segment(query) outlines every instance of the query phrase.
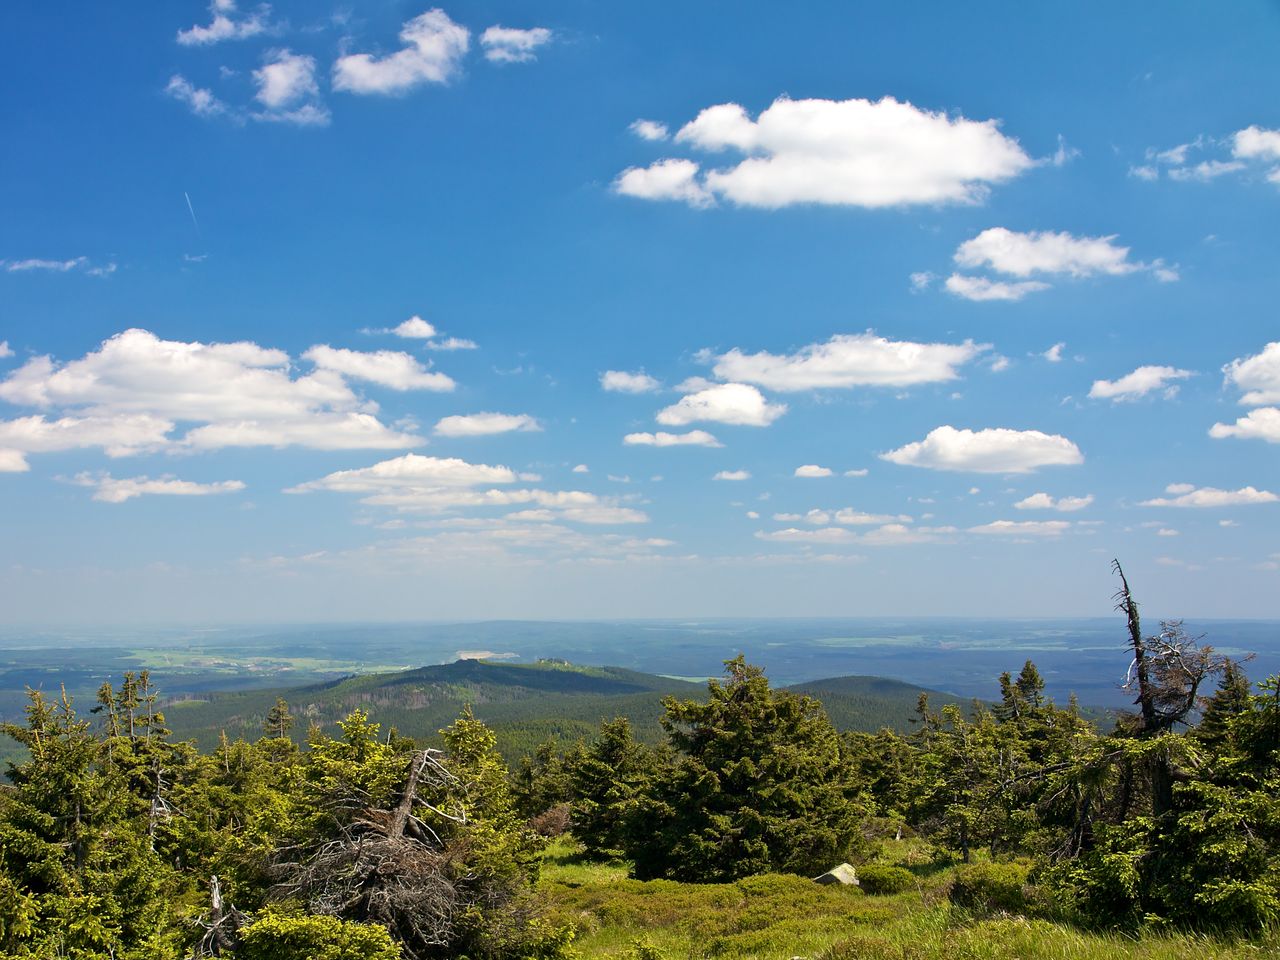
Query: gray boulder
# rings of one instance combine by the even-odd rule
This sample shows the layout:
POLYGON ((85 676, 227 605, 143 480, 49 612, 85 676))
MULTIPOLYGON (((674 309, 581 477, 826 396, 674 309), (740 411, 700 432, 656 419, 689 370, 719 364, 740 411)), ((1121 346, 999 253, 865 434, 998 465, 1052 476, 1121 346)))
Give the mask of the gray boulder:
POLYGON ((859 886, 859 882, 855 868, 846 861, 814 879, 816 883, 824 885, 835 884, 859 886))

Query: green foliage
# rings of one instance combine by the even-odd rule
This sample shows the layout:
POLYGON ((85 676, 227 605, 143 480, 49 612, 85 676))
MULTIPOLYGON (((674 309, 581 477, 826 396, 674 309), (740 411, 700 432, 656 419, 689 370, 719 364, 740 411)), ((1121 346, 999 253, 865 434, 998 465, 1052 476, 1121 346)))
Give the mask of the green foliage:
POLYGON ((1028 906, 1028 885, 1029 865, 1014 862, 973 864, 962 866, 956 872, 949 895, 951 902, 960 907, 977 914, 988 915, 999 912, 1016 913, 1025 912, 1028 906))
POLYGON ((878 864, 868 864, 858 868, 857 873, 860 887, 866 894, 879 895, 895 894, 916 889, 916 878, 910 871, 898 866, 878 864))
POLYGON ((242 929, 236 960, 400 960, 401 951, 384 928, 376 925, 350 922, 329 916, 292 916, 269 914, 242 929))
POLYGON ((839 738, 816 700, 771 689, 762 672, 739 657, 726 663, 726 682, 710 681, 708 702, 666 700, 663 720, 673 757, 639 793, 627 818, 626 854, 634 861, 636 877, 720 881, 771 871, 785 871, 814 875, 848 858, 864 808, 848 794, 843 778, 839 738))

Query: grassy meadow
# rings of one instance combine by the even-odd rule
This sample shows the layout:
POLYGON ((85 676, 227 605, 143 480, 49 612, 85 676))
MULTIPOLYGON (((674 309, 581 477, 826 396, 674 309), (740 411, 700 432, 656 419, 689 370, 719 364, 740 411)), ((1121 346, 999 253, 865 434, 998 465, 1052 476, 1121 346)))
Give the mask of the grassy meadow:
POLYGON ((549 845, 543 861, 541 888, 557 920, 573 924, 577 931, 574 947, 583 960, 699 960, 722 957, 737 960, 1105 960, 1237 960, 1280 956, 1280 946, 1271 943, 1218 941, 1197 935, 1145 933, 1139 938, 1091 932, 1043 920, 1004 915, 978 918, 949 904, 947 894, 954 867, 931 864, 914 842, 886 843, 876 861, 904 863, 917 878, 917 889, 892 895, 869 895, 856 888, 818 885, 806 878, 773 873, 724 884, 688 884, 662 880, 643 882, 629 879, 627 863, 586 861, 576 843, 565 837, 549 845))

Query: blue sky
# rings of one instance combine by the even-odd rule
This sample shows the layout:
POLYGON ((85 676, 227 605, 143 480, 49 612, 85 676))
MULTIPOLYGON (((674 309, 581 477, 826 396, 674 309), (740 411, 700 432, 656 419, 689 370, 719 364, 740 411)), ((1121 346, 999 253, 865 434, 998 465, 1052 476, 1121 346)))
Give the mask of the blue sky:
POLYGON ((1280 189, 1279 11, 1274 4, 989 4, 619 5, 215 3, 84 6, 74 19, 37 5, 8 5, 2 17, 0 211, 0 603, 14 623, 752 615, 1091 615, 1108 611, 1112 556, 1162 615, 1280 617, 1280 325, 1277 321, 1280 189))

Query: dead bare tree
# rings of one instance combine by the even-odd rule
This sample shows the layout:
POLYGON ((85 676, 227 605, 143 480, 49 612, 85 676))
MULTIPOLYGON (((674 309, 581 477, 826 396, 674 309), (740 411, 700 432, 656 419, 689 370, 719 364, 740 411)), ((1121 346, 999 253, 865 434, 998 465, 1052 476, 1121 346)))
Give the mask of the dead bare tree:
POLYGON ((462 912, 470 905, 459 884, 467 878, 456 875, 459 856, 414 810, 425 811, 455 823, 466 823, 465 812, 442 810, 427 801, 427 789, 453 780, 437 750, 421 750, 411 755, 406 781, 395 806, 383 809, 353 794, 337 795, 329 800, 338 834, 314 846, 284 849, 271 868, 278 880, 272 890, 273 898, 301 900, 311 912, 382 924, 401 942, 407 960, 416 960, 448 945, 462 912))
MULTIPOLYGON (((1135 694, 1139 712, 1130 730, 1138 739, 1153 740, 1186 721, 1200 704, 1200 690, 1208 679, 1223 672, 1226 666, 1226 658, 1216 654, 1211 646, 1200 646, 1201 637, 1191 637, 1184 631, 1182 621, 1162 621, 1160 634, 1143 637, 1138 605, 1119 561, 1113 560, 1112 571, 1119 577, 1121 586, 1115 595, 1116 609, 1126 616, 1132 657, 1122 688, 1135 694)), ((1166 750, 1153 753, 1147 766, 1151 784, 1152 814, 1160 817, 1172 808, 1174 783, 1177 772, 1166 750)), ((1125 775, 1125 794, 1131 789, 1133 772, 1130 768, 1125 775)))

